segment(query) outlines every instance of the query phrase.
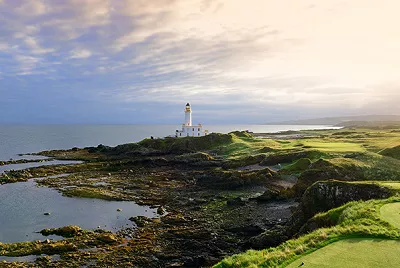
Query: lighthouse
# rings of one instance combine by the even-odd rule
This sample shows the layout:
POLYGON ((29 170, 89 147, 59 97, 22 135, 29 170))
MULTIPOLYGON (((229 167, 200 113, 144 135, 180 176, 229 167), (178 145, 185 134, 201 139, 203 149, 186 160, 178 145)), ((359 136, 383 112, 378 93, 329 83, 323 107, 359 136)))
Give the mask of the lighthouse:
POLYGON ((203 126, 200 124, 196 125, 192 125, 192 111, 191 107, 189 103, 187 103, 185 107, 184 114, 185 112, 185 120, 183 124, 182 125, 182 130, 176 130, 175 137, 199 137, 204 136, 208 134, 208 130, 203 130, 203 126))
POLYGON ((185 125, 188 126, 192 126, 192 111, 189 103, 187 103, 185 109, 185 125))

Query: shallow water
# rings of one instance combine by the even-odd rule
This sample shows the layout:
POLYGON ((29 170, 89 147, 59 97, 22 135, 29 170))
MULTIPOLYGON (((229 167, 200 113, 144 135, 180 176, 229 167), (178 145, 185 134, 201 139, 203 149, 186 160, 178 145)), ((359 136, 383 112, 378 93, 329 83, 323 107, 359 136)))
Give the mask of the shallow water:
POLYGON ((34 181, 30 180, 31 181, 0 185, 0 242, 6 243, 23 241, 42 240, 48 238, 57 238, 53 236, 45 237, 35 232, 39 231, 45 228, 51 228, 60 227, 68 225, 77 225, 84 229, 95 229, 99 226, 103 229, 115 231, 124 227, 133 227, 134 225, 128 218, 140 215, 151 217, 155 217, 156 211, 146 206, 139 206, 133 202, 121 201, 108 201, 96 199, 64 197, 56 190, 45 187, 38 187, 34 181), (43 214, 47 212, 51 212, 49 216, 43 214), (123 209, 120 212, 116 209, 123 209))
MULTIPOLYGON (((44 254, 41 255, 30 255, 17 257, 1 256, 0 257, 0 261, 13 262, 33 262, 39 257, 44 256, 48 256, 44 254)), ((58 260, 60 259, 60 255, 56 254, 57 255, 51 255, 51 258, 54 262, 54 260, 58 260)))
POLYGON ((21 170, 29 168, 42 166, 57 165, 66 165, 77 164, 82 163, 82 161, 62 160, 52 160, 54 161, 37 162, 33 162, 17 164, 12 164, 8 165, 0 166, 0 174, 4 172, 4 171, 13 170, 21 170))

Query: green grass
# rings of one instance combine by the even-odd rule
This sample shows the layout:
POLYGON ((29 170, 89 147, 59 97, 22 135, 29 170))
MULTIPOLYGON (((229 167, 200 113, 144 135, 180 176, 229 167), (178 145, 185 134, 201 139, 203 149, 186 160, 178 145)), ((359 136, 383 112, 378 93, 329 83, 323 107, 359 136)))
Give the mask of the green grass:
POLYGON ((396 227, 400 229, 400 203, 398 202, 394 203, 387 204, 381 207, 380 210, 381 215, 382 219, 383 219, 391 224, 396 227))
POLYGON ((396 190, 400 190, 400 182, 376 182, 374 183, 378 183, 378 184, 383 186, 386 187, 396 190))
MULTIPOLYGON (((394 194, 400 190, 400 160, 392 155, 388 156, 379 154, 386 148, 398 148, 400 137, 400 132, 394 132, 383 130, 352 129, 344 134, 342 130, 309 131, 316 136, 301 139, 287 140, 257 139, 249 137, 244 138, 238 136, 233 138, 233 143, 225 147, 225 155, 229 158, 239 158, 253 154, 265 146, 275 149, 272 153, 267 152, 266 156, 280 154, 293 154, 309 150, 316 153, 317 157, 311 157, 310 155, 302 156, 285 165, 282 172, 293 174, 301 174, 302 170, 311 162, 305 161, 305 157, 309 159, 317 169, 325 170, 330 168, 340 171, 343 177, 348 176, 357 181, 351 183, 373 183, 392 189, 394 194), (321 157, 328 165, 319 165, 321 157)), ((252 250, 226 258, 215 267, 284 267, 292 262, 317 252, 325 246, 333 246, 337 243, 352 243, 339 241, 351 241, 346 239, 362 238, 367 239, 372 244, 376 243, 376 239, 400 239, 400 230, 394 222, 400 222, 400 205, 398 210, 391 210, 390 217, 385 215, 386 206, 398 206, 385 204, 400 202, 400 197, 396 196, 385 200, 376 200, 351 202, 327 212, 316 215, 314 220, 320 228, 310 233, 288 241, 277 247, 258 251, 252 250), (381 206, 383 212, 381 216, 381 206)), ((346 267, 347 263, 343 263, 336 267, 346 267)), ((390 265, 375 267, 386 267, 390 265)))
POLYGON ((334 140, 323 141, 318 139, 314 140, 310 139, 311 140, 305 140, 304 139, 303 144, 309 148, 311 148, 319 150, 325 152, 348 153, 351 152, 361 152, 365 151, 365 147, 364 149, 360 144, 347 142, 343 142, 334 140))
POLYGON ((324 247, 293 262, 286 267, 291 268, 298 267, 303 262, 305 263, 300 267, 330 267, 328 268, 357 267, 364 268, 371 267, 378 268, 395 267, 399 267, 400 263, 400 241, 395 240, 377 239, 352 238, 335 242, 324 247))
POLYGON ((234 255, 221 261, 215 267, 219 268, 232 267, 284 267, 292 262, 304 257, 313 252, 338 241, 351 238, 400 239, 400 230, 381 218, 380 213, 380 208, 387 204, 400 201, 400 197, 396 196, 391 198, 383 200, 372 200, 364 202, 360 201, 347 203, 343 206, 315 216, 326 222, 330 221, 334 226, 319 229, 295 239, 289 240, 277 247, 257 251, 253 249, 241 254, 234 255))
POLYGON ((398 159, 400 160, 400 145, 397 145, 397 146, 390 148, 385 149, 379 152, 382 155, 388 156, 393 158, 398 159))
POLYGON ((309 158, 301 158, 299 159, 293 163, 288 165, 284 166, 283 170, 293 172, 300 172, 305 170, 308 169, 312 162, 311 161, 309 158))

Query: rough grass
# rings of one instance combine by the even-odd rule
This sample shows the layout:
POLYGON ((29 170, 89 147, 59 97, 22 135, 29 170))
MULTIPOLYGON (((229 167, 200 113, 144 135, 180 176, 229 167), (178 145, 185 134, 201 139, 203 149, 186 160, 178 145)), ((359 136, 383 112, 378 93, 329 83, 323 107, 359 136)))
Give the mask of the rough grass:
POLYGON ((379 154, 390 157, 400 160, 400 145, 394 147, 385 149, 379 152, 379 154))
POLYGON ((338 241, 333 243, 293 262, 286 267, 291 268, 298 267, 303 263, 303 267, 327 267, 331 268, 354 267, 358 267, 362 268, 367 267, 381 268, 392 267, 398 267, 400 263, 400 241, 383 239, 374 239, 354 238, 338 241))
POLYGON ((364 202, 351 202, 339 208, 323 213, 317 215, 314 217, 324 217, 332 221, 335 225, 331 227, 318 229, 311 233, 300 237, 296 239, 289 240, 277 247, 258 251, 250 250, 244 253, 232 256, 223 260, 214 267, 283 267, 291 263, 297 259, 325 246, 334 242, 344 239, 359 237, 366 238, 375 238, 400 239, 399 229, 393 226, 381 218, 380 213, 380 207, 386 204, 400 201, 400 197, 396 196, 385 200, 372 200, 364 202))
POLYGON ((113 193, 107 191, 107 190, 95 188, 85 187, 82 187, 78 188, 71 188, 63 190, 63 195, 72 197, 89 198, 100 199, 112 201, 120 201, 121 199, 113 194, 113 193))
POLYGON ((293 163, 284 167, 283 170, 287 171, 298 172, 306 170, 311 164, 312 163, 310 159, 308 158, 301 158, 299 159, 293 163))

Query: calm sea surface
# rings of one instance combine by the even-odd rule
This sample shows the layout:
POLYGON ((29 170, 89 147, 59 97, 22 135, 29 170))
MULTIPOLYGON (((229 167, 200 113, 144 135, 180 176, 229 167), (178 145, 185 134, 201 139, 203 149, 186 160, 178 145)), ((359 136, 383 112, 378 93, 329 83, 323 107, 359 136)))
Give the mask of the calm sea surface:
MULTIPOLYGON (((82 228, 87 229, 95 229, 99 226, 103 229, 115 231, 124 227, 134 227, 133 223, 129 219, 131 216, 142 215, 153 217, 156 211, 145 206, 139 206, 133 202, 111 201, 83 198, 71 198, 62 196, 58 191, 45 187, 38 187, 34 181, 30 180, 31 181, 0 185, 0 242, 4 243, 37 240, 47 238, 36 232, 46 228, 51 228, 60 227, 68 225, 78 225, 82 228), (43 214, 49 212, 49 217, 43 214), (117 211, 117 209, 122 209, 122 211, 117 211)), ((50 236, 49 238, 56 238, 56 236, 50 236)))
MULTIPOLYGON (((16 159, 21 158, 17 154, 35 152, 53 149, 66 149, 76 147, 96 146, 99 144, 114 146, 120 144, 139 141, 150 136, 159 137, 164 137, 174 134, 176 129, 180 129, 180 125, 14 125, 0 125, 0 160, 16 159)), ((329 126, 306 125, 205 125, 205 128, 212 132, 226 133, 236 130, 247 130, 255 132, 276 132, 288 130, 314 129, 329 128, 329 126)))

